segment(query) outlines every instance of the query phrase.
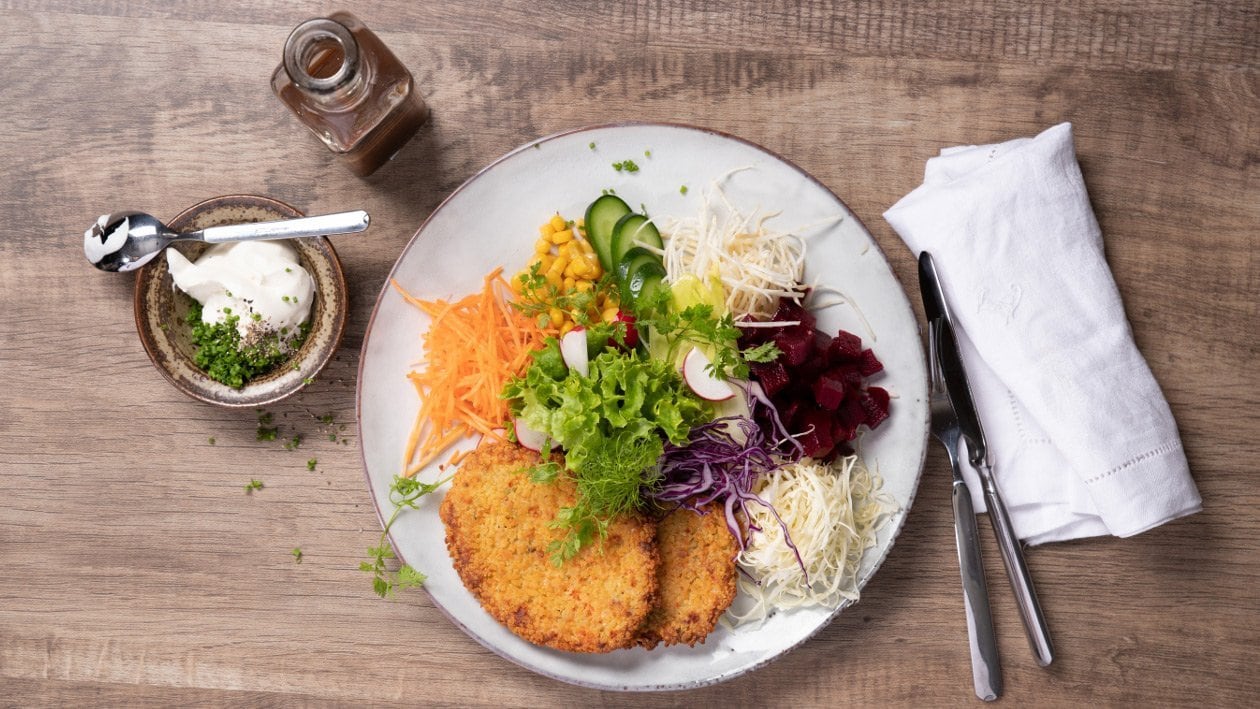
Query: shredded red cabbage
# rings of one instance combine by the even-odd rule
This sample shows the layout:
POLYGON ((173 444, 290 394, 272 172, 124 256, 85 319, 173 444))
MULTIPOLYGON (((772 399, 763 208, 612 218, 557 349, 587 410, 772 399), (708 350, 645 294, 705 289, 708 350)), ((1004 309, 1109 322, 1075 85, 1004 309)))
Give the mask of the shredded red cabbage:
MULTIPOLYGON (((661 503, 677 505, 701 514, 703 505, 721 501, 724 509, 727 526, 743 551, 748 544, 736 514, 742 514, 750 532, 762 530, 751 522, 747 507, 751 503, 759 504, 770 510, 782 528, 786 541, 804 571, 804 564, 790 536, 788 528, 770 503, 753 492, 758 478, 780 466, 771 453, 773 449, 757 422, 748 417, 734 416, 721 418, 693 428, 685 445, 677 446, 667 443, 660 461, 661 480, 651 493, 651 497, 661 503), (746 438, 741 444, 733 434, 732 427, 737 428, 746 438)), ((796 442, 784 432, 785 439, 796 442)))

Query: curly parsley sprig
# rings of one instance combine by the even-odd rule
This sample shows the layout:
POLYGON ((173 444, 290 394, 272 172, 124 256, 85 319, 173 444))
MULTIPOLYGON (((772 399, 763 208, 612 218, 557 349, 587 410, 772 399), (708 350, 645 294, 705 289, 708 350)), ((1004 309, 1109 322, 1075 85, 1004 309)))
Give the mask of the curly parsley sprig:
POLYGON ((427 483, 411 478, 395 476, 389 492, 389 497, 394 509, 383 528, 378 545, 368 548, 369 561, 362 561, 359 567, 361 571, 373 574, 373 589, 378 596, 384 598, 393 596, 396 590, 422 586, 427 576, 404 563, 395 572, 387 569, 387 561, 397 557, 387 538, 389 530, 404 509, 418 509, 418 501, 450 480, 451 475, 434 483, 427 483))
POLYGON ((749 376, 748 362, 771 362, 779 356, 780 352, 773 342, 741 351, 738 346, 740 331, 730 314, 717 317, 710 304, 697 304, 675 312, 669 305, 670 296, 667 289, 662 289, 655 302, 643 307, 637 315, 640 323, 651 327, 654 337, 662 337, 671 344, 666 359, 673 361, 677 357, 679 348, 686 343, 708 345, 714 350, 709 367, 710 371, 721 376, 745 379, 749 376))
POLYGON ((616 293, 617 286, 614 278, 607 273, 596 282, 592 290, 582 291, 571 288, 562 288, 547 280, 539 262, 534 262, 524 271, 516 276, 517 298, 512 301, 512 307, 528 316, 536 318, 539 328, 545 328, 551 325, 549 313, 553 308, 558 309, 577 324, 588 327, 598 322, 601 314, 596 306, 601 295, 607 297, 616 293))

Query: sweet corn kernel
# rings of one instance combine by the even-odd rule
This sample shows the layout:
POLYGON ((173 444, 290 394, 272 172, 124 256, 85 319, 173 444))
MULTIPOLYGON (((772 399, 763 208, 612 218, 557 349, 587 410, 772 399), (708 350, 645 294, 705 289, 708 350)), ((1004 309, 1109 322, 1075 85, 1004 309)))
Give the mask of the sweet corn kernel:
POLYGON ((548 269, 549 273, 554 271, 558 274, 563 274, 570 261, 569 258, 563 255, 559 255, 554 258, 554 260, 548 269))
POLYGON ((575 323, 571 322, 565 322, 560 329, 560 335, 562 337, 570 331, 575 327, 575 323))
POLYGON ((576 289, 580 292, 590 292, 594 287, 594 282, 587 280, 579 280, 576 285, 576 289))
POLYGON ((551 242, 558 245, 572 241, 573 237, 573 233, 571 229, 562 229, 555 231, 551 237, 551 242))
POLYGON ((563 286, 566 291, 570 291, 576 288, 576 280, 570 276, 566 276, 563 280, 563 286))
POLYGON ((541 236, 548 237, 556 230, 549 221, 540 226, 539 231, 541 236))
POLYGON ((616 320, 619 310, 616 306, 602 310, 602 318, 605 323, 611 323, 616 320))
POLYGON ((551 327, 559 327, 565 318, 564 313, 558 308, 553 307, 548 310, 548 315, 551 327))
POLYGON ((540 270, 545 273, 552 267, 555 257, 550 254, 542 254, 537 260, 540 270))
POLYGON ((560 231, 566 227, 566 222, 559 214, 555 214, 550 218, 549 224, 553 231, 560 231))
POLYGON ((585 277, 588 267, 586 260, 583 258, 579 257, 571 260, 570 264, 567 270, 573 277, 585 277))
POLYGON ((548 238, 542 237, 536 241, 534 249, 537 254, 542 254, 549 253, 551 248, 551 243, 548 238))

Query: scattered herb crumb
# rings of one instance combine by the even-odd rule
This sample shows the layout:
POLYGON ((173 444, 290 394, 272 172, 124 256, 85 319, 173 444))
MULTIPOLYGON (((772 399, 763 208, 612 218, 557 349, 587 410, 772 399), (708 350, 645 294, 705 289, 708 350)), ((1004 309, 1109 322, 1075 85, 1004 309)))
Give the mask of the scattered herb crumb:
POLYGON ((307 460, 307 467, 308 471, 315 471, 317 463, 317 458, 312 458, 307 460))
POLYGON ((295 559, 295 563, 302 563, 303 554, 302 550, 298 547, 295 547, 290 553, 295 559))
POLYGON ((270 412, 261 412, 258 417, 258 427, 256 433, 256 439, 259 441, 272 441, 276 440, 278 432, 278 427, 272 425, 274 418, 270 412))
POLYGON ((314 379, 313 377, 307 377, 302 380, 304 385, 309 385, 313 383, 314 379))
POLYGON ((328 437, 329 441, 336 442, 337 438, 337 437, 336 433, 330 433, 328 437))
POLYGON ((216 437, 212 436, 208 438, 208 441, 209 445, 215 445, 216 443, 216 437))
POLYGON ((679 190, 680 194, 685 195, 688 193, 688 188, 686 184, 680 186, 679 190))
POLYGON ((651 157, 651 150, 645 150, 644 155, 645 157, 650 159, 651 157))
POLYGON ((612 163, 612 167, 619 172, 623 171, 633 173, 639 171, 639 166, 631 159, 627 159, 619 162, 612 163))
POLYGON ((593 141, 589 143, 589 149, 593 151, 596 149, 596 143, 593 141))
POLYGON ((243 486, 247 494, 249 494, 256 490, 261 490, 264 486, 263 482, 257 479, 251 479, 248 483, 243 486))
POLYGON ((330 425, 334 423, 335 419, 333 414, 329 413, 318 417, 318 420, 322 423, 326 425, 330 425))
POLYGON ((300 434, 295 435, 289 440, 284 443, 285 450, 295 450, 300 446, 302 438, 300 434))

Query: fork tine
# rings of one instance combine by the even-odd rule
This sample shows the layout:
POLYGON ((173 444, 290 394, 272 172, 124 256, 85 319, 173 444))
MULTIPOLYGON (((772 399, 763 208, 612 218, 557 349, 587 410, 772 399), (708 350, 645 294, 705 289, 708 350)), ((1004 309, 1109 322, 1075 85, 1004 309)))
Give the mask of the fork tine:
POLYGON ((939 322, 930 320, 928 334, 928 353, 931 393, 936 394, 944 393, 943 373, 940 367, 938 356, 940 333, 939 322))

